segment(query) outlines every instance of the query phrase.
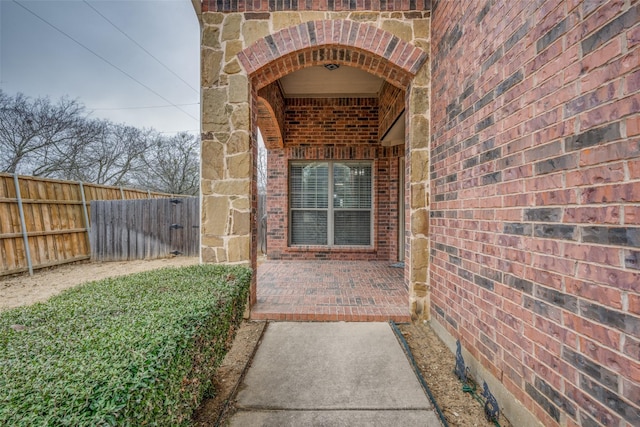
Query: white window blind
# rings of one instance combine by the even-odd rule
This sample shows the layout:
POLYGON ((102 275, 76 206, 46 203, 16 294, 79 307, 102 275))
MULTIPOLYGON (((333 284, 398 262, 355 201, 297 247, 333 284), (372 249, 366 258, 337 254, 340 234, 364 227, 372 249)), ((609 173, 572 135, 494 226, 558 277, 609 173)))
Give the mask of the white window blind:
POLYGON ((295 162, 290 165, 290 241, 292 245, 367 246, 372 245, 372 162, 295 162))
POLYGON ((290 171, 291 245, 327 245, 328 215, 328 197, 329 163, 308 163, 306 164, 291 164, 290 171))

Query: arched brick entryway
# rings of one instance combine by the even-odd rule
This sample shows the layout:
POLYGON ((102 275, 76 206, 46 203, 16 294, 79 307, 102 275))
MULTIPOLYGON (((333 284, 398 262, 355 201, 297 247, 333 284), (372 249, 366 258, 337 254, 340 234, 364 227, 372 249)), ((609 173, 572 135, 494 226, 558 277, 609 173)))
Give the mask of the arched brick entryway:
MULTIPOLYGON (((408 40, 383 29, 377 25, 345 19, 308 20, 259 38, 241 50, 222 69, 219 81, 203 93, 203 128, 210 122, 213 128, 210 133, 203 132, 203 178, 214 175, 205 173, 207 146, 216 147, 223 158, 222 173, 203 184, 203 261, 226 262, 249 262, 256 267, 257 232, 253 216, 256 211, 256 127, 262 128, 267 147, 281 147, 284 132, 279 101, 270 89, 277 80, 288 74, 307 67, 331 63, 357 68, 379 77, 403 92, 407 133, 405 140, 406 164, 406 221, 408 233, 405 280, 410 292, 412 314, 418 318, 428 315, 427 268, 428 255, 427 234, 428 127, 429 81, 426 52, 408 40), (226 210, 228 221, 224 226, 219 223, 207 226, 226 210), (234 194, 220 194, 215 188, 239 190, 234 194), (224 69, 234 70, 239 67, 240 71, 224 77, 224 69), (208 188, 213 189, 212 194, 205 194, 208 188), (208 94, 213 102, 207 103, 208 94), (224 120, 214 114, 229 118, 224 120)), ((225 16, 218 30, 225 39, 225 24, 236 27, 242 17, 225 16)), ((256 302, 255 282, 252 291, 252 301, 256 302)), ((204 51, 210 57, 214 52, 204 51)))
POLYGON ((283 30, 259 40, 238 54, 238 58, 251 78, 252 85, 259 89, 288 74, 305 67, 333 62, 361 69, 379 77, 400 88, 407 88, 417 72, 427 59, 427 54, 421 49, 388 32, 369 24, 346 20, 325 20, 306 22, 283 30))

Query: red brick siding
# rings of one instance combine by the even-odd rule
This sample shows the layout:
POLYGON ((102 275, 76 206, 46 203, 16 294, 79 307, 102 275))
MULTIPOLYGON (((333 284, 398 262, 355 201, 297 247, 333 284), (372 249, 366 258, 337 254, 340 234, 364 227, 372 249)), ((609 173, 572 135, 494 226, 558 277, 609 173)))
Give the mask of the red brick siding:
POLYGON ((259 90, 258 94, 264 101, 258 102, 258 122, 265 144, 266 148, 282 148, 283 144, 285 102, 282 92, 278 83, 274 82, 259 90), (268 105, 264 106, 265 101, 268 105))
POLYGON ((640 4, 636 1, 528 1, 493 0, 472 2, 439 1, 432 10, 432 79, 431 233, 431 313, 545 425, 640 425, 640 199, 640 143, 638 122, 640 107, 640 4))
MULTIPOLYGON (((286 28, 259 40, 239 53, 237 57, 251 78, 252 84, 259 89, 290 73, 309 66, 332 63, 350 66, 363 70, 382 78, 396 86, 404 88, 410 84, 413 76, 427 60, 426 52, 388 32, 369 24, 348 20, 332 20, 309 21, 290 28, 286 28)), ((412 19, 428 16, 428 12, 415 12, 416 16, 412 19)))
POLYGON ((285 149, 268 150, 267 214, 268 218, 267 247, 269 259, 317 259, 386 260, 395 261, 397 257, 399 160, 404 154, 404 146, 385 148, 377 144, 378 122, 378 100, 374 98, 335 98, 331 99, 287 99, 285 119, 285 149), (375 201, 374 208, 374 245, 373 249, 326 247, 288 247, 288 161, 297 159, 316 160, 373 160, 375 201))
POLYGON ((233 0, 229 1, 215 0, 201 0, 202 11, 239 12, 247 12, 247 19, 263 19, 263 13, 254 13, 258 12, 291 11, 360 11, 364 10, 385 11, 405 11, 430 10, 431 0, 366 0, 356 2, 352 0, 295 0, 283 1, 263 0, 255 1, 233 0))
POLYGON ((380 92, 380 111, 379 115, 380 119, 378 139, 382 139, 387 131, 389 130, 399 116, 404 111, 405 105, 405 91, 394 86, 385 81, 380 92))
POLYGON ((285 121, 285 147, 294 145, 341 144, 378 144, 378 98, 293 98, 286 100, 285 121))

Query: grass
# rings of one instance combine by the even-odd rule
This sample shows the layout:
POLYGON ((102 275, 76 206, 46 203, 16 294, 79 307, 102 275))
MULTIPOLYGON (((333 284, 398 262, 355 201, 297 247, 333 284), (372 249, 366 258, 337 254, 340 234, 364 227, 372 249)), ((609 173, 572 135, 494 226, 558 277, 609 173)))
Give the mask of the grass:
POLYGON ((242 316, 247 298, 251 274, 247 268, 199 265, 191 267, 164 269, 89 283, 67 291, 45 302, 0 313, 0 425, 25 426, 39 425, 82 426, 96 425, 153 426, 188 425, 193 411, 209 386, 211 377, 226 353, 242 316))

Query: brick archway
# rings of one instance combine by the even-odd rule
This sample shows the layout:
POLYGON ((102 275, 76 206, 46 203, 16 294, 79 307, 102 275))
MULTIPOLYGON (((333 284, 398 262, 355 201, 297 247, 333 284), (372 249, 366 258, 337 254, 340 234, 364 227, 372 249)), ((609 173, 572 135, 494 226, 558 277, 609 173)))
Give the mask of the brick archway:
MULTIPOLYGON (((259 39, 238 53, 237 57, 247 74, 251 97, 253 124, 261 129, 267 148, 283 148, 285 136, 281 107, 283 103, 277 80, 291 73, 308 67, 332 63, 356 68, 376 76, 399 89, 403 95, 401 104, 407 108, 406 120, 408 129, 428 113, 422 110, 428 103, 428 98, 416 103, 416 98, 425 96, 424 91, 411 89, 417 75, 428 58, 427 52, 374 25, 347 20, 307 21, 259 39)), ((414 189, 420 193, 424 185, 422 173, 406 173, 406 180, 411 190, 406 192, 406 205, 405 220, 411 233, 410 242, 407 246, 408 260, 404 280, 410 291, 411 313, 418 318, 428 313, 428 294, 425 274, 428 249, 426 245, 426 232, 422 227, 427 206, 417 198, 409 196, 414 189), (413 258, 410 254, 412 245, 419 251, 413 258)), ((408 170, 411 170, 412 147, 423 149, 425 145, 412 140, 419 133, 408 133, 406 139, 406 155, 408 170)), ((251 302, 256 302, 257 283, 252 283, 251 302)), ((256 235, 253 236, 251 253, 255 255, 256 235)), ((416 161, 422 164, 425 160, 422 156, 416 161)))
POLYGON ((274 108, 277 102, 269 86, 285 75, 310 66, 334 63, 360 69, 374 75, 403 90, 408 88, 415 74, 428 58, 426 52, 388 32, 369 24, 348 20, 324 20, 320 21, 310 21, 284 29, 258 40, 238 54, 238 58, 248 74, 253 89, 257 94, 254 105, 257 111, 257 125, 261 129, 266 148, 283 148, 283 124, 274 108))
POLYGON ((268 99, 258 96, 256 100, 257 114, 257 125, 261 130, 265 146, 267 149, 278 148, 282 148, 284 144, 282 136, 282 126, 277 119, 276 113, 268 99))
POLYGON ((239 53, 238 58, 249 76, 255 89, 258 90, 288 74, 306 67, 332 62, 361 69, 381 78, 400 88, 406 89, 417 72, 427 60, 428 54, 421 49, 388 32, 369 24, 346 20, 323 20, 307 22, 284 29, 274 34, 260 39, 239 53))
MULTIPOLYGON (((366 134, 369 142, 361 141, 355 154, 349 154, 352 147, 340 147, 337 155, 388 159, 404 155, 404 181, 405 265, 404 280, 409 293, 409 304, 412 317, 423 318, 429 315, 429 291, 427 270, 429 254, 428 236, 429 128, 430 71, 427 64, 429 47, 429 13, 416 11, 402 16, 375 11, 367 15, 326 12, 324 20, 317 20, 318 12, 210 13, 203 15, 202 44, 202 158, 201 191, 202 195, 201 258, 203 262, 257 265, 257 186, 256 182, 257 128, 268 129, 265 142, 273 148, 286 147, 288 137, 283 124, 286 117, 285 105, 278 93, 278 79, 303 68, 333 63, 365 71, 384 80, 385 85, 401 93, 398 104, 392 103, 380 120, 386 124, 366 134), (406 131, 402 153, 378 144, 403 110, 406 131), (382 150, 382 154, 370 154, 369 147, 382 150)), ((368 108, 374 104, 340 104, 337 102, 320 108, 368 108)), ((324 156, 315 148, 294 151, 300 156, 309 151, 311 158, 324 156)), ((251 302, 256 303, 256 284, 254 280, 251 292, 251 302)), ((377 241, 389 242, 394 240, 386 235, 377 241)), ((384 93, 396 93, 389 89, 384 93)))

